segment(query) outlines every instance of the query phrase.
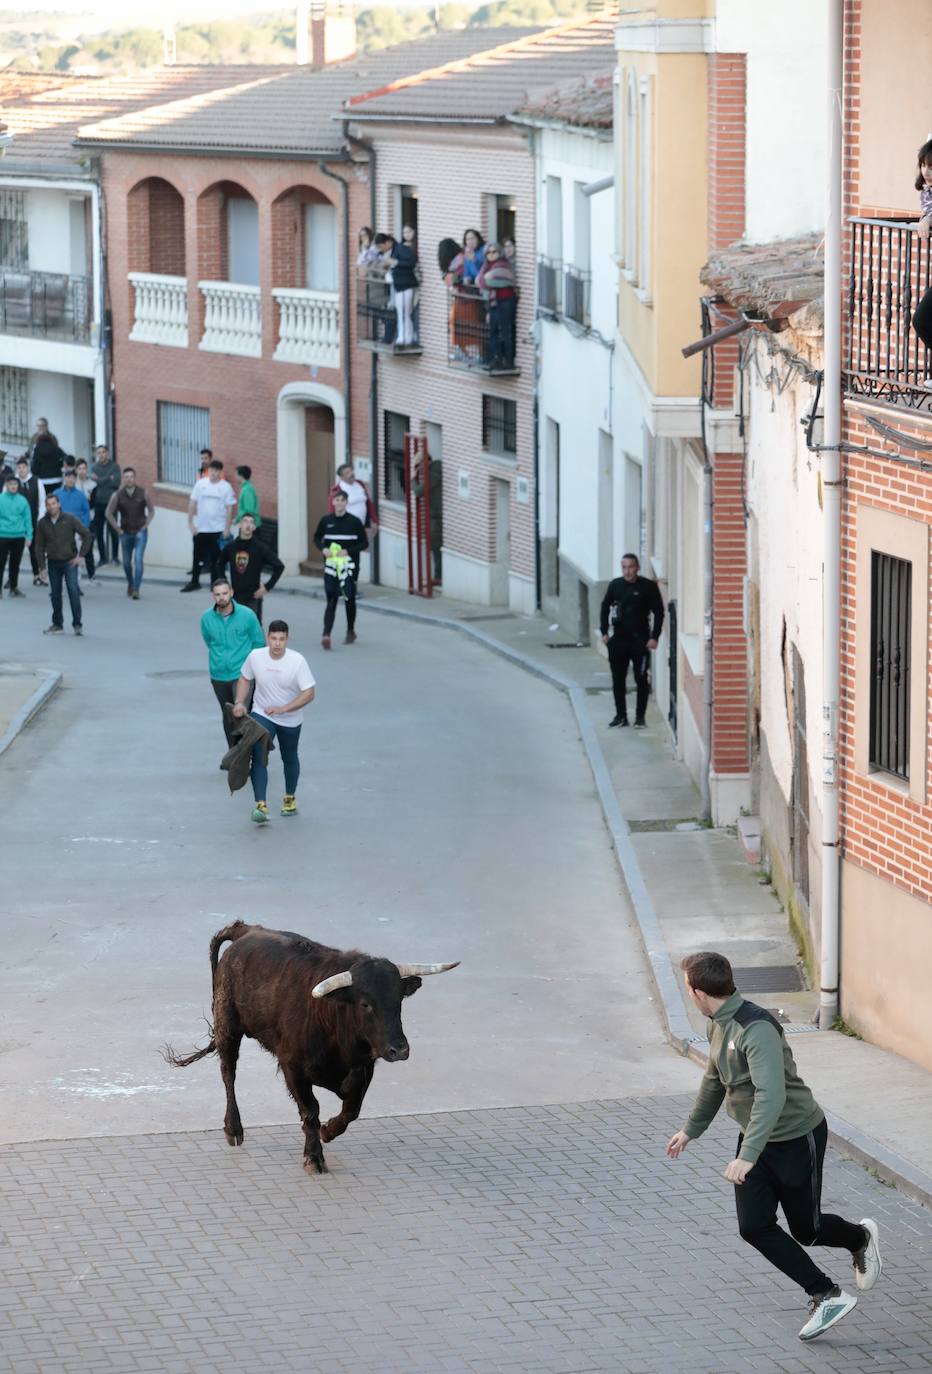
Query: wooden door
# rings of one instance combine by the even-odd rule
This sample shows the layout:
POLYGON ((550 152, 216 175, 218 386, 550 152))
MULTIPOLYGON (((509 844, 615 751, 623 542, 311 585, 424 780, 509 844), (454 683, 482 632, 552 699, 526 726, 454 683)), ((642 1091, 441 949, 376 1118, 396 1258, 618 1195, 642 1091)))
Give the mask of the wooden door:
POLYGON ((335 480, 334 418, 331 409, 321 405, 309 405, 305 409, 307 511, 309 557, 301 565, 302 572, 323 575, 323 556, 312 542, 319 520, 327 513, 330 489, 335 480))

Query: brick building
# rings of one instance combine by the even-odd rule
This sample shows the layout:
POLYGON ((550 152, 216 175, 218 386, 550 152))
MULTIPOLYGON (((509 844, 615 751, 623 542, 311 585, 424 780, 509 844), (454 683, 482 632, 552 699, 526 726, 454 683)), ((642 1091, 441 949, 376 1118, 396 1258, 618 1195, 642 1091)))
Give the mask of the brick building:
POLYGON ((375 227, 400 237, 404 223, 416 228, 421 270, 418 348, 399 350, 392 342, 364 340, 377 357, 378 418, 375 428, 380 512, 380 577, 385 582, 406 587, 408 579, 403 447, 406 432, 425 438, 432 459, 442 461, 443 585, 445 594, 481 604, 504 605, 528 613, 537 605, 535 354, 531 333, 535 312, 537 186, 528 128, 508 121, 535 94, 612 67, 612 24, 603 18, 515 38, 507 34, 493 50, 370 90, 345 105, 351 131, 376 150, 375 227), (467 227, 475 227, 485 239, 514 239, 519 288, 514 369, 493 369, 482 330, 487 327, 478 300, 471 323, 476 339, 464 335, 463 314, 442 278, 436 257, 441 239, 461 241, 467 227))

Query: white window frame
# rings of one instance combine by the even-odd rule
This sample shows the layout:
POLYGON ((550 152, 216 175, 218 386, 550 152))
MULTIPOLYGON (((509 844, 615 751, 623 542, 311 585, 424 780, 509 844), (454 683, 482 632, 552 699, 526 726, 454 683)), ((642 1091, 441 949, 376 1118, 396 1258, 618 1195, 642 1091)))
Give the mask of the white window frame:
POLYGON ((639 205, 638 210, 639 231, 638 236, 638 297, 645 305, 652 305, 651 279, 652 265, 651 245, 652 241, 652 202, 653 160, 652 134, 653 96, 653 79, 650 75, 641 77, 639 85, 638 176, 639 205))
POLYGON ((637 245, 638 223, 637 209, 638 205, 638 96, 636 72, 632 68, 627 74, 624 131, 624 207, 623 254, 625 279, 637 285, 637 272, 638 254, 637 245))

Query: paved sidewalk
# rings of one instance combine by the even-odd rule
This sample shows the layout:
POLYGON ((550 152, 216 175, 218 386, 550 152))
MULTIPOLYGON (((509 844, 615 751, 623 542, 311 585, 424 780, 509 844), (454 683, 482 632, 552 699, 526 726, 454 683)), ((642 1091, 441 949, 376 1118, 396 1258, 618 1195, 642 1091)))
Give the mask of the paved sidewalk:
MULTIPOLYGON (((797 962, 796 949, 775 893, 745 861, 735 836, 726 830, 709 829, 700 821, 701 801, 684 765, 675 759, 665 723, 651 700, 647 732, 606 729, 613 710, 607 659, 594 648, 574 645, 567 634, 540 615, 529 617, 437 596, 429 600, 390 588, 364 585, 359 632, 365 634, 365 614, 374 612, 428 621, 471 637, 568 693, 601 796, 604 813, 638 917, 672 1042, 701 1061, 705 1042, 703 1019, 682 998, 678 961, 684 952, 712 946, 721 949, 739 967, 789 966, 797 962)), ((835 1143, 928 1205, 932 1205, 932 1074, 895 1054, 835 1032, 819 1032, 811 1025, 818 998, 814 991, 768 993, 754 991, 755 1000, 784 1013, 799 1066, 829 1115, 835 1143)), ((319 583, 307 577, 284 577, 275 592, 323 600, 319 583)), ((151 579, 182 584, 185 573, 159 568, 151 579)))
POLYGON ((56 668, 38 669, 31 665, 23 665, 10 662, 0 666, 0 756, 10 747, 15 739, 56 691, 61 682, 62 673, 56 668))
MULTIPOLYGON (((880 1222, 886 1267, 880 1283, 837 1328, 811 1346, 797 1340, 805 1315, 805 1296, 738 1239, 731 1190, 721 1177, 735 1133, 721 1121, 677 1163, 664 1159, 663 1146, 691 1099, 680 1096, 361 1120, 328 1148, 329 1175, 309 1177, 302 1172, 300 1126, 247 1128, 243 1149, 229 1149, 219 1131, 15 1145, 0 1148, 5 1193, 0 1235, 0 1368, 13 1374, 227 1374, 231 1369, 303 1374, 488 1374, 509 1371, 532 1374, 867 1374, 930 1369, 932 1354, 929 1320, 932 1215, 830 1152, 826 1160, 825 1201, 880 1222)), ((850 1263, 839 1253, 819 1250, 816 1258, 836 1280, 850 1286, 850 1263)))

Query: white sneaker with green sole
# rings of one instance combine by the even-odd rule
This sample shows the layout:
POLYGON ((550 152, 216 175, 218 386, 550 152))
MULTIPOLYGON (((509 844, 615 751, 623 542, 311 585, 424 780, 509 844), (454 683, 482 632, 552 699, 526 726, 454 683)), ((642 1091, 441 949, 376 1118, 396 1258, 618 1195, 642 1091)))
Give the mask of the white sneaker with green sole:
POLYGON ((851 1311, 857 1305, 857 1297, 835 1286, 826 1294, 812 1298, 809 1305, 810 1317, 798 1334, 801 1340, 810 1341, 822 1335, 851 1311))
POLYGON ((856 1284, 860 1291, 868 1291, 875 1285, 882 1272, 882 1260, 879 1248, 879 1231, 877 1223, 869 1218, 862 1218, 860 1223, 868 1237, 867 1244, 853 1255, 856 1284))

